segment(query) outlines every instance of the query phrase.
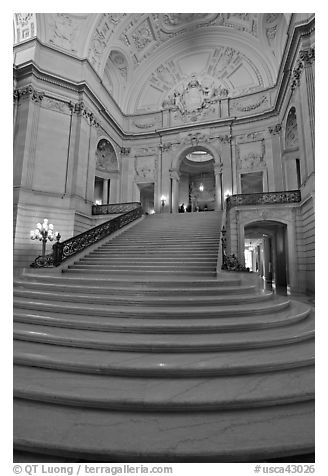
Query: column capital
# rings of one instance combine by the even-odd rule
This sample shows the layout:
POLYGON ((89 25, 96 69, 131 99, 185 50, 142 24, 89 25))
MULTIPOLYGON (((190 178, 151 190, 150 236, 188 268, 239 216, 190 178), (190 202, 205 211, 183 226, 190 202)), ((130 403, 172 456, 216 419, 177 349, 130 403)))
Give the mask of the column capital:
POLYGON ((215 163, 214 166, 214 174, 216 175, 220 175, 218 174, 222 173, 223 167, 223 163, 221 162, 217 163, 215 163))
POLYGON ((177 181, 181 180, 180 179, 180 175, 178 169, 171 169, 169 170, 170 178, 177 181))
POLYGON ((24 87, 17 89, 14 90, 14 100, 27 99, 31 99, 32 101, 36 103, 40 103, 42 100, 44 96, 44 92, 39 91, 35 89, 32 85, 28 85, 24 87))
POLYGON ((304 66, 308 66, 312 65, 315 59, 315 48, 311 47, 312 48, 305 49, 300 51, 299 54, 300 60, 303 62, 304 66))
POLYGON ((282 128, 281 124, 279 123, 273 126, 274 127, 269 127, 268 130, 271 135, 275 135, 279 134, 282 128))

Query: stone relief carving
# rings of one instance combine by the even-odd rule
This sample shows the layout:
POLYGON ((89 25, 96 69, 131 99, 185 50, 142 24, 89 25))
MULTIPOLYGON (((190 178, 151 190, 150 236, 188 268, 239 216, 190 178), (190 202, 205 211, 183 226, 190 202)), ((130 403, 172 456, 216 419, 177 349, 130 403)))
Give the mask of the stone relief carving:
POLYGON ((154 35, 149 18, 147 18, 135 29, 132 35, 132 38, 134 42, 135 46, 138 51, 142 50, 147 46, 152 43, 155 39, 154 35))
POLYGON ((78 33, 81 22, 85 20, 86 16, 83 17, 75 15, 64 13, 57 13, 53 15, 52 20, 49 25, 51 29, 51 35, 49 39, 49 42, 56 46, 58 46, 69 51, 76 52, 77 50, 77 41, 78 33))
POLYGON ((272 42, 275 38, 277 33, 278 27, 278 25, 275 25, 271 27, 266 29, 266 35, 268 39, 269 42, 272 42))
POLYGON ((118 51, 114 50, 110 53, 109 59, 116 68, 123 79, 127 80, 128 70, 128 64, 126 59, 122 53, 118 51))
POLYGON ((135 181, 138 182, 150 182, 148 181, 154 182, 156 181, 157 173, 157 159, 154 157, 135 157, 134 165, 135 169, 135 181))
POLYGON ((286 147, 289 148, 293 148, 298 146, 298 139, 297 122, 296 111, 294 107, 292 107, 288 114, 287 120, 286 123, 286 134, 285 139, 286 147))
POLYGON ((264 139, 260 140, 247 142, 239 142, 236 145, 236 153, 237 165, 239 169, 245 169, 249 170, 253 169, 262 168, 266 166, 264 159, 265 153, 265 140, 264 139))
POLYGON ((102 59, 102 55, 106 48, 113 33, 115 29, 126 15, 126 13, 117 13, 113 14, 109 13, 103 13, 96 27, 92 37, 88 54, 88 58, 97 71, 101 65, 102 59))
POLYGON ((42 107, 62 113, 70 114, 71 110, 71 105, 68 103, 64 101, 52 98, 45 96, 42 102, 42 107))
POLYGON ((272 23, 276 22, 277 19, 281 17, 281 13, 267 13, 266 15, 265 13, 264 21, 267 23, 272 23))
POLYGON ((185 145, 190 145, 195 146, 201 143, 206 143, 215 138, 210 137, 209 131, 204 130, 206 131, 198 132, 192 132, 180 133, 180 144, 185 145))
POLYGON ((36 36, 36 22, 35 13, 14 13, 15 21, 15 34, 14 43, 20 43, 20 42, 36 36))
POLYGON ((103 139, 98 142, 96 153, 96 169, 103 172, 110 172, 118 170, 118 164, 116 154, 114 149, 110 142, 105 139, 103 139))
POLYGON ((149 146, 151 147, 137 148, 134 153, 135 157, 143 157, 157 155, 158 151, 157 147, 155 147, 149 146))
POLYGON ((213 78, 206 77, 202 80, 198 78, 196 73, 193 73, 188 79, 177 85, 177 87, 170 91, 166 98, 163 102, 162 106, 165 110, 167 108, 178 109, 181 114, 185 114, 199 111, 210 106, 212 103, 216 102, 221 98, 225 98, 228 94, 228 90, 224 88, 213 78))
POLYGON ((261 96, 254 100, 256 101, 251 103, 250 102, 245 104, 246 101, 243 102, 241 101, 232 102, 230 107, 231 111, 245 112, 249 112, 253 111, 257 109, 263 109, 269 106, 269 99, 267 95, 263 95, 261 96))

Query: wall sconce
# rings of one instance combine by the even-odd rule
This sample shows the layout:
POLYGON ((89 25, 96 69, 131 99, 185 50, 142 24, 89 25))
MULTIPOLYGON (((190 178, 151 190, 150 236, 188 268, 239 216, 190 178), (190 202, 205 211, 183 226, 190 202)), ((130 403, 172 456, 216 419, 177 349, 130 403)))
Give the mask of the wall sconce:
POLYGON ((164 208, 166 200, 166 196, 164 195, 162 195, 161 198, 161 202, 162 208, 164 208))
POLYGON ((57 231, 55 234, 53 224, 48 224, 48 219, 45 218, 42 224, 37 222, 36 229, 30 231, 30 238, 33 240, 37 240, 42 241, 42 257, 43 259, 45 257, 46 247, 47 240, 52 241, 55 239, 59 242, 61 236, 57 231))

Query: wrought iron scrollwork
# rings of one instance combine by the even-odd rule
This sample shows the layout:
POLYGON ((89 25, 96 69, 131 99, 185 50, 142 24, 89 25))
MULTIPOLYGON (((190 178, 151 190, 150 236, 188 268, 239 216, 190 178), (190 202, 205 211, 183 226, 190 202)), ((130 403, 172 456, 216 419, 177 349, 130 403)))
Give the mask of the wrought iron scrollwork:
POLYGON ((233 207, 239 206, 252 205, 268 205, 277 204, 292 203, 296 203, 301 201, 301 195, 300 190, 295 190, 291 191, 271 192, 248 194, 238 194, 229 196, 226 201, 227 209, 228 210, 233 207))
POLYGON ((64 261, 87 248, 87 247, 96 243, 102 239, 142 216, 142 206, 137 202, 128 204, 129 211, 115 213, 122 213, 122 214, 85 232, 68 239, 63 242, 58 242, 53 245, 53 253, 46 255, 43 259, 40 255, 30 266, 36 268, 58 266, 64 261))
POLYGON ((92 208, 92 215, 113 214, 118 214, 125 213, 129 211, 133 210, 141 203, 137 202, 130 202, 126 203, 115 204, 93 205, 92 208))

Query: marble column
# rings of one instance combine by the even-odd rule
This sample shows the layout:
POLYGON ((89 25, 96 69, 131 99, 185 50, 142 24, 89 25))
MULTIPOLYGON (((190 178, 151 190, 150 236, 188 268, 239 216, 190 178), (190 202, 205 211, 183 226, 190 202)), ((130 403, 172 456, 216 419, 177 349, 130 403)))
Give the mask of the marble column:
POLYGON ((292 214, 291 220, 288 224, 287 229, 288 251, 288 285, 289 291, 295 291, 297 288, 297 262, 296 239, 296 208, 291 208, 291 216, 292 214))
POLYGON ((172 169, 168 172, 170 172, 170 179, 172 179, 172 213, 174 214, 178 212, 178 208, 179 204, 178 202, 179 198, 179 185, 180 177, 179 173, 176 169, 172 169))
POLYGON ((103 179, 103 196, 102 203, 104 204, 108 204, 108 189, 109 179, 103 179))
POLYGON ((215 163, 214 167, 215 183, 215 194, 216 198, 215 203, 215 209, 216 211, 221 210, 223 209, 222 196, 222 173, 223 165, 220 161, 220 163, 215 163))

